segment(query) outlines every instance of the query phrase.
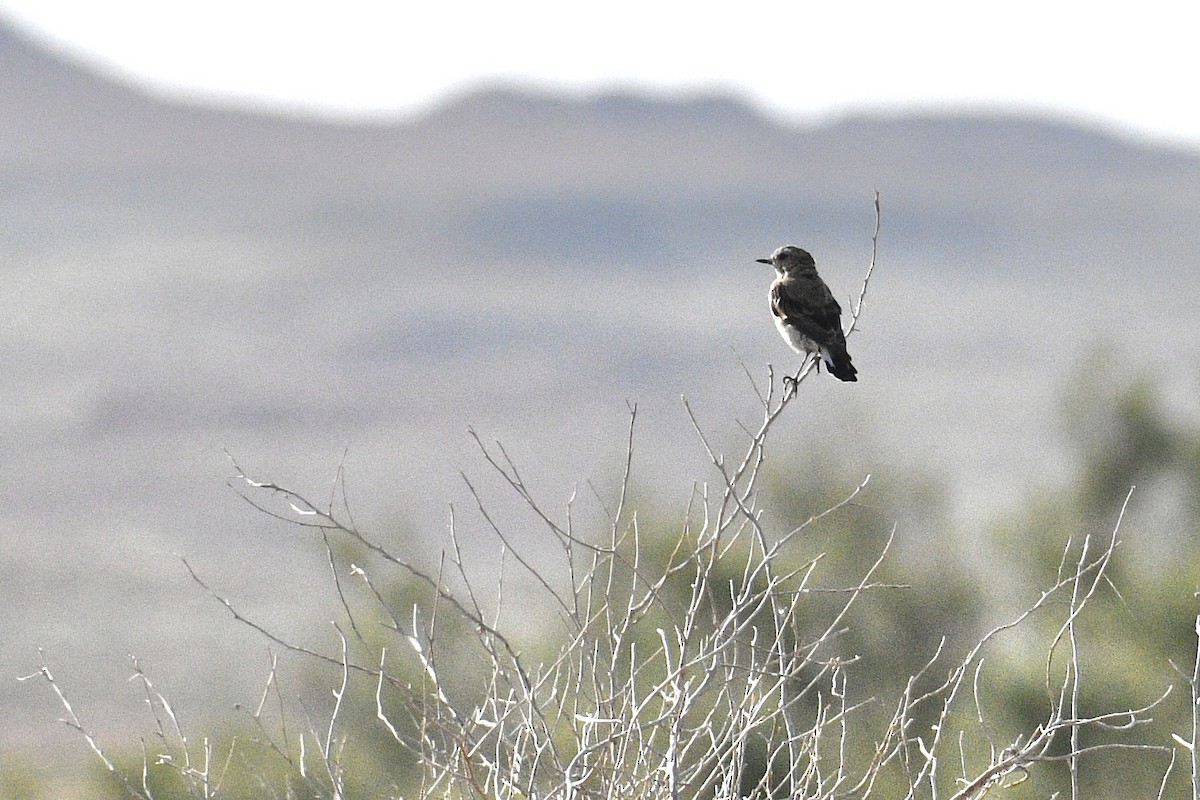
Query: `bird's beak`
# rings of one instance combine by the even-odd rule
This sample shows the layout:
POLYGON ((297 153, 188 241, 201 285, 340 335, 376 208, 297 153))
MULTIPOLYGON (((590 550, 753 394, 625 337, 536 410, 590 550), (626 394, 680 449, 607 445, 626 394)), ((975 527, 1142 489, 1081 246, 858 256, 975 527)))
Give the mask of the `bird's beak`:
POLYGON ((773 263, 771 259, 756 259, 756 262, 759 263, 770 265, 774 264, 773 263))

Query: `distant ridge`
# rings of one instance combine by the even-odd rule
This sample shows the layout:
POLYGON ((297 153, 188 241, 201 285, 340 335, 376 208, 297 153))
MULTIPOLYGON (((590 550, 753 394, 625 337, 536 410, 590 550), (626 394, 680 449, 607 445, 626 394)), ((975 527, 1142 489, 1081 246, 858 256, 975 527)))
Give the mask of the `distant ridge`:
POLYGON ((132 105, 151 105, 149 96, 133 86, 108 77, 67 53, 57 50, 27 34, 0 13, 0 73, 4 78, 0 83, 0 100, 6 112, 0 116, 0 125, 8 126, 16 122, 45 117, 46 109, 70 107, 77 115, 98 114, 111 115, 115 108, 127 110, 132 105))
POLYGON ((468 117, 560 119, 611 124, 692 125, 706 127, 716 123, 743 126, 761 125, 768 122, 766 117, 744 98, 727 92, 668 94, 616 89, 586 93, 575 93, 530 86, 514 86, 501 83, 487 83, 452 95, 420 118, 422 123, 440 123, 447 120, 457 123, 468 117))
POLYGON ((88 191, 119 193, 109 200, 95 199, 108 213, 119 214, 123 202, 135 202, 139 213, 213 206, 218 219, 254 220, 271 208, 293 207, 293 219, 320 218, 333 197, 384 220, 399 203, 411 210, 402 220, 409 230, 468 242, 483 236, 500 256, 512 257, 526 249, 550 261, 568 256, 583 241, 629 263, 661 259, 688 243, 701 246, 770 231, 770 240, 798 227, 802 235, 842 239, 872 223, 863 217, 874 189, 886 198, 890 233, 916 248, 934 248, 952 262, 968 241, 998 254, 1017 240, 1033 244, 1086 225, 1075 255, 1150 252, 1125 232, 1144 231, 1200 202, 1200 153, 1154 145, 1062 119, 993 113, 856 114, 812 125, 783 123, 730 93, 665 96, 627 91, 575 94, 489 84, 461 93, 420 115, 391 121, 350 122, 262 113, 231 107, 197 106, 155 97, 49 50, 0 19, 0 104, 0 163, 16 183, 78 185, 84 176, 107 177, 88 191))
MULTIPOLYGON (((603 128, 638 136, 653 128, 662 136, 714 136, 728 156, 777 157, 776 149, 806 151, 840 169, 857 164, 896 163, 897 159, 977 158, 994 167, 1002 160, 1027 161, 1039 168, 1069 166, 1110 170, 1127 167, 1131 158, 1147 166, 1167 158, 1177 167, 1198 157, 1196 153, 1152 145, 1067 120, 1009 114, 948 112, 875 115, 856 114, 815 125, 787 125, 761 112, 745 99, 729 93, 693 93, 678 96, 619 90, 582 95, 491 83, 460 92, 419 116, 391 121, 351 122, 289 116, 232 107, 195 106, 163 99, 93 69, 84 62, 41 43, 0 14, 0 101, 6 113, 0 116, 0 144, 19 154, 42 153, 61 143, 66 155, 106 156, 86 148, 78 154, 80 142, 101 142, 132 157, 137 149, 158 150, 166 139, 186 151, 189 141, 211 135, 223 138, 238 128, 253 136, 296 138, 319 131, 340 133, 354 147, 370 146, 380 136, 401 138, 433 132, 474 144, 484 135, 508 149, 512 143, 503 141, 548 127, 561 134, 564 128, 603 128)), ((279 157, 287 159, 287 143, 279 143, 279 157)))

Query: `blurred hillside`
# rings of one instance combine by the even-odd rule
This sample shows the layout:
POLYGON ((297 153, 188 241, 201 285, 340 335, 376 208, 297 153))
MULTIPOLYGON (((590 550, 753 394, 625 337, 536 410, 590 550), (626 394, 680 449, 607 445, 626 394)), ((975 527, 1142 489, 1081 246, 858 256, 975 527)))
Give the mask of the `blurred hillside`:
MULTIPOLYGON (((1195 419, 1200 183, 1200 155, 1052 119, 955 115, 847 118, 814 128, 772 121, 735 96, 648 99, 624 95, 569 99, 497 87, 465 95, 420 118, 354 125, 172 104, 100 76, 0 26, 0 272, 4 502, 0 675, 28 674, 40 645, 99 725, 119 726, 129 651, 179 692, 178 701, 243 702, 260 681, 262 642, 237 629, 187 578, 175 552, 280 630, 302 631, 323 597, 297 598, 295 588, 323 581, 323 557, 285 527, 266 523, 227 489, 226 447, 253 475, 323 492, 344 454, 354 511, 365 528, 410 528, 418 540, 440 545, 449 503, 470 503, 458 472, 479 464, 465 426, 505 442, 546 498, 565 497, 573 486, 619 479, 628 398, 642 408, 646 489, 682 503, 693 478, 712 478, 678 401, 681 394, 724 432, 756 413, 740 359, 756 378, 796 363, 766 317, 770 271, 752 262, 785 242, 808 247, 839 298, 855 296, 870 256, 874 190, 884 204, 879 263, 852 351, 861 382, 814 381, 777 439, 803 463, 830 467, 819 479, 852 487, 868 472, 926 476, 947 483, 954 518, 979 521, 1071 471, 1066 442, 1057 436, 1061 397, 1097 341, 1159 379, 1169 417, 1195 419), (695 461, 682 464, 662 441, 695 443, 695 461), (287 586, 261 580, 267 562, 287 586)), ((6 744, 65 740, 49 699, 11 681, 0 684, 0 703, 11 711, 6 744)))

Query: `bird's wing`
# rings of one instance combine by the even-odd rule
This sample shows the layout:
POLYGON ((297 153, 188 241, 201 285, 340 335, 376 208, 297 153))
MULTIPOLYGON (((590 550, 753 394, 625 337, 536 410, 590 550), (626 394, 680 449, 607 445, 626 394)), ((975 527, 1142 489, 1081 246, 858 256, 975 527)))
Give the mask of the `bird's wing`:
POLYGON ((823 283, 799 287, 778 281, 771 289, 771 305, 774 313, 796 328, 807 337, 817 343, 826 346, 840 344, 844 346, 845 340, 841 325, 841 307, 823 283))

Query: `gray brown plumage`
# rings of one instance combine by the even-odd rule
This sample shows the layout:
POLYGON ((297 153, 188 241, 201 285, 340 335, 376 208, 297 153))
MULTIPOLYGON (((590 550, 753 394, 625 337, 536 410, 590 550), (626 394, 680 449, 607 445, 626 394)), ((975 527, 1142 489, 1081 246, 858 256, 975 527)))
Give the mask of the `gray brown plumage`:
POLYGON ((756 259, 760 263, 773 265, 778 274, 770 289, 770 303, 776 325, 785 341, 798 353, 819 355, 818 366, 823 360, 829 373, 843 381, 856 381, 857 372, 847 351, 845 338, 841 325, 841 307, 817 272, 814 259, 806 250, 792 246, 784 246, 775 251, 769 259, 756 259))

